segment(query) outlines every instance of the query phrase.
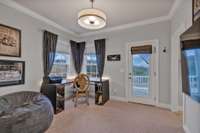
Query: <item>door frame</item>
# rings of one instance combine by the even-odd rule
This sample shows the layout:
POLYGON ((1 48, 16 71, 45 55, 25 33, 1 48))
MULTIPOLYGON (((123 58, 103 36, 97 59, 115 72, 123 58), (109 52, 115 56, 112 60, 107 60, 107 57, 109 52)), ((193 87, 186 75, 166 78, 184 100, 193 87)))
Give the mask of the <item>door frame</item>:
POLYGON ((135 44, 137 46, 151 44, 154 48, 153 47, 153 52, 155 52, 154 54, 156 62, 154 65, 155 69, 154 67, 154 73, 153 71, 155 78, 153 79, 155 79, 154 83, 152 87, 156 88, 155 89, 153 92, 153 102, 148 102, 143 103, 142 101, 134 101, 134 102, 146 104, 153 105, 158 105, 159 103, 159 41, 156 39, 152 40, 143 41, 135 42, 131 42, 126 44, 126 50, 125 48, 126 52, 125 50, 126 56, 126 68, 127 66, 125 73, 126 73, 125 76, 125 81, 126 91, 125 93, 126 97, 126 101, 131 102, 132 102, 132 97, 131 99, 129 94, 130 90, 130 87, 129 89, 130 85, 129 76, 130 65, 129 61, 130 59, 129 60, 130 56, 129 58, 130 46, 131 46, 135 44))
MULTIPOLYGON (((181 57, 180 40, 180 36, 186 29, 184 23, 177 28, 177 29, 171 36, 171 70, 171 78, 170 76, 171 82, 170 86, 171 92, 171 101, 170 108, 172 112, 184 111, 184 99, 182 98, 182 108, 179 104, 179 97, 180 95, 184 96, 182 92, 178 90, 182 90, 182 85, 181 68, 181 57)), ((184 119, 183 120, 184 122, 184 119)))

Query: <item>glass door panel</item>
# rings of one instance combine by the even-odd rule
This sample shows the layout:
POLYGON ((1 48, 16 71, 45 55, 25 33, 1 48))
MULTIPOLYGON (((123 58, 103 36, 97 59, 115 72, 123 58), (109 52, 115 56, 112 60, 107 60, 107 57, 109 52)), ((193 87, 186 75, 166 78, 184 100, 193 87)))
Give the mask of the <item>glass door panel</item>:
POLYGON ((151 54, 135 54, 133 55, 132 56, 132 96, 135 97, 150 97, 151 94, 150 85, 151 69, 150 71, 151 61, 151 54))
POLYGON ((128 92, 127 90, 128 101, 133 102, 151 105, 155 105, 158 100, 157 98, 158 96, 158 85, 159 87, 158 80, 159 80, 157 75, 158 71, 158 58, 159 60, 158 53, 158 42, 156 41, 146 41, 144 42, 140 42, 133 44, 129 44, 128 49, 129 47, 128 60, 129 66, 128 71, 129 69, 128 76, 128 92))

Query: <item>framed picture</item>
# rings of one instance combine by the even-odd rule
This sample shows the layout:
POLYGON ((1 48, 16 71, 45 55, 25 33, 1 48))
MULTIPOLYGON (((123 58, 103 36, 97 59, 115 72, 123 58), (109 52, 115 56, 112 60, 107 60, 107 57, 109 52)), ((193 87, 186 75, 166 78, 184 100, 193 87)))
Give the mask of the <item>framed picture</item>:
POLYGON ((25 74, 25 62, 23 61, 18 61, 4 60, 0 60, 0 87, 5 86, 15 85, 24 84, 25 74))
POLYGON ((0 56, 8 56, 17 57, 21 57, 21 31, 18 29, 11 27, 0 24, 0 56))
POLYGON ((200 0, 193 0, 193 22, 197 20, 199 17, 200 19, 200 0))
POLYGON ((117 55, 108 55, 107 58, 108 61, 120 61, 121 57, 118 53, 117 55))

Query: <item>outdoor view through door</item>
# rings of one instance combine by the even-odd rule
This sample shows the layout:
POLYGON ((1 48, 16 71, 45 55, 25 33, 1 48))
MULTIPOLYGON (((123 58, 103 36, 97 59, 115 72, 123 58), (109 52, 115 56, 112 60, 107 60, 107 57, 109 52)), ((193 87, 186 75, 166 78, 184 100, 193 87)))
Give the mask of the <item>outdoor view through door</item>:
POLYGON ((151 56, 150 54, 136 54, 132 55, 132 70, 133 76, 132 80, 133 84, 133 89, 132 93, 134 93, 131 95, 138 96, 149 96, 150 76, 150 62, 151 64, 150 60, 151 56))
POLYGON ((154 105, 157 99, 156 100, 157 93, 158 83, 156 74, 158 70, 158 56, 156 51, 158 46, 156 42, 152 41, 153 42, 145 42, 129 44, 129 78, 129 90, 128 97, 130 102, 136 102, 146 104, 154 105))

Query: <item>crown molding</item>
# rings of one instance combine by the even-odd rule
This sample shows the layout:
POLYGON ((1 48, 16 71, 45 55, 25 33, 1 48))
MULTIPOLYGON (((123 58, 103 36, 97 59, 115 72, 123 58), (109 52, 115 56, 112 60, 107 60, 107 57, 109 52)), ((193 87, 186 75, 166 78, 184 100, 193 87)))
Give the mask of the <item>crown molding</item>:
POLYGON ((168 15, 171 19, 172 18, 179 7, 181 3, 183 0, 175 0, 175 1, 168 15))
POLYGON ((0 0, 0 3, 12 8, 16 9, 18 11, 23 12, 23 13, 32 17, 39 20, 44 22, 60 30, 72 35, 77 36, 79 35, 77 34, 76 33, 72 31, 67 29, 53 21, 35 12, 23 6, 12 0, 0 0))
POLYGON ((184 0, 175 0, 173 5, 169 13, 168 14, 168 15, 155 18, 141 21, 136 22, 128 24, 117 26, 109 28, 106 28, 102 30, 90 32, 80 34, 80 35, 78 36, 83 37, 94 35, 105 33, 107 33, 113 31, 121 30, 125 29, 132 28, 140 26, 142 26, 155 23, 171 20, 174 15, 176 11, 179 7, 181 3, 184 0))
POLYGON ((142 21, 140 21, 128 24, 117 26, 109 28, 106 28, 102 30, 90 32, 80 34, 80 37, 82 37, 94 35, 98 34, 111 32, 113 31, 122 30, 130 28, 139 27, 137 26, 142 26, 155 23, 166 21, 171 19, 170 18, 169 16, 161 16, 163 17, 159 17, 155 18, 142 21))
POLYGON ((78 34, 68 29, 67 29, 53 21, 31 10, 23 6, 12 0, 0 0, 0 4, 1 3, 9 7, 13 8, 26 14, 32 17, 42 21, 56 28, 69 34, 73 35, 77 37, 84 37, 94 35, 111 32, 113 31, 122 30, 130 28, 134 28, 135 27, 147 25, 160 22, 171 20, 175 13, 178 8, 183 0, 175 0, 175 1, 168 15, 155 18, 145 20, 132 23, 121 25, 109 28, 106 28, 101 30, 89 32, 78 34))

